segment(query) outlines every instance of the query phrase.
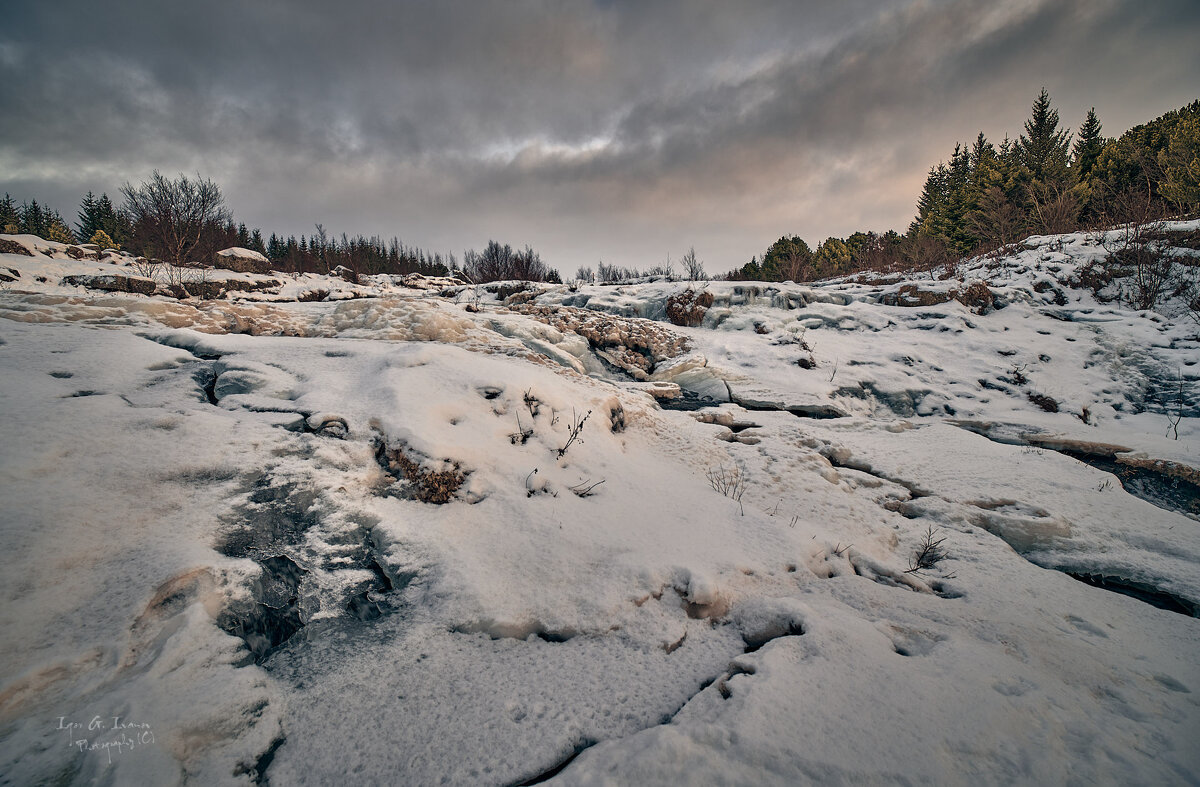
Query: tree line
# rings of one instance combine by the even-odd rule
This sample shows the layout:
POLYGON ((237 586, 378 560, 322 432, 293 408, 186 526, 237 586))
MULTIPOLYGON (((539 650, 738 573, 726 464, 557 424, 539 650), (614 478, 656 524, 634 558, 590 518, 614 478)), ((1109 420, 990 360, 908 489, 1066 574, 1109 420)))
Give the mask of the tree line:
POLYGON ((1001 248, 1031 234, 1050 234, 1193 214, 1200 208, 1200 100, 1125 132, 1118 138, 1105 138, 1095 108, 1089 110, 1075 135, 1064 128, 1045 88, 1032 105, 1031 114, 1015 142, 1007 137, 997 146, 981 131, 970 146, 957 143, 949 159, 930 168, 916 207, 918 213, 905 233, 857 232, 846 238, 829 237, 814 250, 799 236, 784 236, 747 264, 726 274, 731 279, 808 281, 866 270, 900 270, 927 269, 1001 248))
MULTIPOLYGON (((8 234, 30 234, 66 244, 91 243, 103 249, 116 249, 179 266, 212 262, 217 251, 237 245, 266 255, 276 270, 298 273, 309 272, 327 273, 341 267, 355 274, 421 274, 441 277, 460 267, 454 254, 433 253, 405 244, 395 237, 385 242, 380 236, 331 236, 320 223, 312 236, 281 236, 273 233, 266 240, 260 230, 235 221, 216 182, 200 177, 167 178, 156 170, 150 178, 137 186, 127 183, 122 187, 123 204, 118 208, 105 192, 98 197, 89 191, 82 200, 74 228, 57 212, 33 200, 19 204, 7 193, 0 202, 0 230, 8 234)), ((521 269, 530 273, 552 273, 534 254, 538 264, 521 269)))

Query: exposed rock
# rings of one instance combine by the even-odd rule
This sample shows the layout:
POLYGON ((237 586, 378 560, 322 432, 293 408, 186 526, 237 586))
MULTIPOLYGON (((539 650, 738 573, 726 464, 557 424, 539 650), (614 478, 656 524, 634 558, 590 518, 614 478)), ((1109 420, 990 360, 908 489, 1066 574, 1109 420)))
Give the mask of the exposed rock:
POLYGON ((70 245, 66 247, 65 252, 71 258, 77 260, 87 259, 92 260, 98 260, 99 256, 98 252, 94 250, 75 245, 70 245))
POLYGON ((138 293, 150 295, 155 293, 157 285, 152 279, 139 276, 130 276, 117 274, 105 275, 80 275, 65 276, 61 283, 68 286, 81 286, 91 289, 120 292, 138 293))
POLYGON ((996 302, 995 296, 987 285, 980 281, 974 281, 962 291, 951 291, 952 297, 976 313, 981 314, 992 309, 996 302))
POLYGON ((946 303, 952 298, 949 293, 921 290, 916 284, 907 284, 900 287, 898 292, 885 294, 880 302, 885 305, 912 307, 924 307, 946 303))
POLYGON ((414 289, 427 290, 441 290, 446 288, 463 287, 469 283, 453 277, 429 277, 415 272, 402 277, 399 282, 402 286, 414 289))
POLYGON ((0 253, 18 254, 26 256, 33 256, 33 253, 23 245, 14 241, 4 238, 0 238, 0 253))
POLYGON ((20 273, 18 270, 10 268, 5 268, 0 271, 0 282, 11 282, 20 277, 20 273))
POLYGON ((252 280, 230 279, 227 279, 216 282, 223 287, 226 292, 260 292, 264 291, 275 290, 283 286, 283 282, 277 279, 260 279, 252 280))
POLYGON ((696 291, 690 287, 682 292, 672 295, 667 299, 666 312, 669 320, 676 325, 692 327, 700 325, 708 308, 712 306, 714 298, 712 293, 707 291, 696 291))
POLYGON ((627 318, 574 307, 554 307, 529 304, 516 304, 511 307, 513 311, 527 315, 564 333, 575 333, 584 337, 598 356, 621 369, 638 381, 647 381, 657 364, 679 355, 688 349, 687 340, 654 321, 637 318, 627 318))
POLYGON ((956 300, 977 313, 982 314, 996 306, 996 297, 987 285, 977 280, 962 290, 952 289, 947 292, 941 292, 921 289, 915 284, 902 285, 897 292, 884 294, 880 300, 881 304, 886 305, 910 307, 926 307, 946 303, 952 300, 956 300))
POLYGON ((270 261, 263 255, 256 251, 239 247, 232 247, 215 253, 216 267, 237 272, 266 274, 270 272, 270 261))

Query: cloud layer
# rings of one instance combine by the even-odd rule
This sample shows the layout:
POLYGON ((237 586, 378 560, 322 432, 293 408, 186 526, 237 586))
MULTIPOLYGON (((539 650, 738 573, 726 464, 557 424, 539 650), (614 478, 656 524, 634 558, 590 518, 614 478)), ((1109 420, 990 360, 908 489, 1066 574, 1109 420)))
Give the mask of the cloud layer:
POLYGON ((1198 97, 1200 10, 1192 0, 1135 3, 1130 0, 893 0, 889 2, 536 2, 214 2, 181 4, 142 0, 116 4, 18 1, 0 35, 0 189, 47 202, 72 216, 83 190, 114 192, 124 180, 138 181, 152 170, 199 172, 220 182, 237 217, 267 230, 307 234, 315 221, 341 231, 400 235, 408 243, 455 252, 493 238, 534 246, 565 272, 598 260, 645 267, 694 245, 712 272, 738 266, 783 233, 800 233, 812 242, 858 229, 904 228, 927 168, 980 130, 994 137, 1017 134, 1037 91, 1046 86, 1070 127, 1093 105, 1110 135, 1198 97))

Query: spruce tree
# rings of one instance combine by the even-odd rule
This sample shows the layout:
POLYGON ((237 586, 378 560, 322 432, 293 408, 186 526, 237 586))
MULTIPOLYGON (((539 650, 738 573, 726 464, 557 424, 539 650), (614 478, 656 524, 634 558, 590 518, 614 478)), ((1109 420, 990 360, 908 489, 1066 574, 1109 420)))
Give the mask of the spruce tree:
POLYGON ((45 238, 48 233, 47 218, 45 213, 35 198, 28 203, 24 203, 20 209, 19 228, 21 233, 34 235, 45 238))
POLYGON ((1072 166, 1075 182, 1082 182, 1089 176, 1104 145, 1101 125, 1093 107, 1089 110, 1083 123, 1080 128, 1072 150, 1072 166))
POLYGON ((1020 163, 1027 168, 1035 182, 1050 185, 1057 185, 1065 181, 1070 140, 1068 131, 1059 129, 1059 118, 1057 110, 1053 109, 1048 93, 1044 87, 1033 105, 1030 119, 1024 123, 1025 134, 1020 135, 1015 146, 1020 163))
POLYGON ((0 200, 0 232, 8 234, 17 234, 20 230, 20 219, 17 208, 13 199, 7 192, 2 200, 0 200))
POLYGON ((76 226, 78 230, 78 236, 81 238, 91 238, 100 227, 96 218, 96 199, 93 192, 89 191, 82 200, 78 214, 79 221, 76 226))

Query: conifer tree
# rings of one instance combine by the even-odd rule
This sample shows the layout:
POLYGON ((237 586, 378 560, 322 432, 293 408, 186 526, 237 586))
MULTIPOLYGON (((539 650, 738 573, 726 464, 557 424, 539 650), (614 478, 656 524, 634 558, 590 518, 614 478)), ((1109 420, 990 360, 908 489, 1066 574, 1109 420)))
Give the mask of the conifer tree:
POLYGON ((1033 180, 1038 183, 1057 185, 1065 181, 1070 139, 1069 131, 1059 129, 1059 116, 1057 110, 1053 109, 1048 93, 1044 87, 1033 105, 1030 119, 1024 123, 1025 133, 1019 136, 1015 147, 1020 163, 1029 170, 1033 180))
POLYGON ((76 244, 76 239, 74 234, 68 225, 56 211, 48 211, 46 219, 46 233, 44 237, 49 240, 60 243, 71 244, 76 244))
POLYGON ((119 249, 119 247, 103 229, 97 229, 87 242, 96 245, 102 251, 106 249, 119 249))
POLYGON ((812 264, 813 253, 805 241, 798 236, 783 236, 767 250, 759 266, 759 279, 766 281, 799 280, 804 269, 812 264))
POLYGON ((19 226, 19 232, 26 234, 30 234, 45 238, 48 233, 47 216, 35 198, 28 203, 24 203, 20 209, 19 226))
POLYGON ((0 232, 7 234, 15 234, 19 232, 20 217, 14 200, 7 192, 2 200, 0 200, 0 232))
POLYGON ((1071 163, 1075 182, 1083 182, 1089 176, 1104 145, 1101 125, 1093 107, 1088 112, 1083 123, 1080 128, 1072 150, 1072 159, 1071 163))
POLYGON ((1160 152, 1157 159, 1165 178, 1159 185, 1159 192, 1162 197, 1184 212, 1194 211, 1200 204, 1200 117, 1189 117, 1181 120, 1170 136, 1166 150, 1160 152))
POLYGON ((78 220, 77 226, 79 238, 90 238, 99 228, 96 218, 96 199, 93 192, 89 191, 82 200, 78 214, 78 220))

